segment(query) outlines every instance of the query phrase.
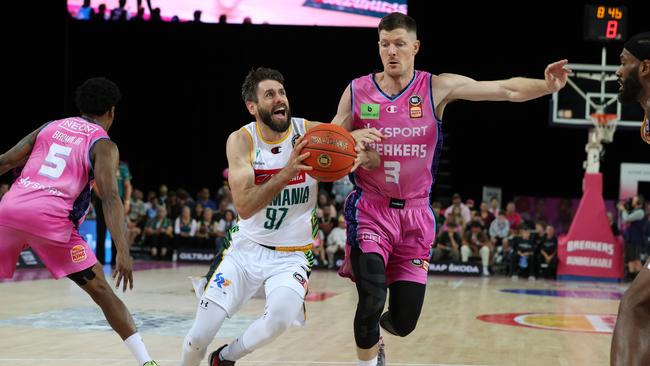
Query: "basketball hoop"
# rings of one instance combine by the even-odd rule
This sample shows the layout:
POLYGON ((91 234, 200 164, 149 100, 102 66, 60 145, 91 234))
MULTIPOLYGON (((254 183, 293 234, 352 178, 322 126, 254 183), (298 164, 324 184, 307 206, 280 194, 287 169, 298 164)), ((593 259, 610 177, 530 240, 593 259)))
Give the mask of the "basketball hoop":
POLYGON ((616 129, 618 120, 618 116, 616 114, 604 113, 594 113, 590 115, 596 131, 596 135, 599 141, 606 143, 611 143, 613 140, 614 133, 616 129))

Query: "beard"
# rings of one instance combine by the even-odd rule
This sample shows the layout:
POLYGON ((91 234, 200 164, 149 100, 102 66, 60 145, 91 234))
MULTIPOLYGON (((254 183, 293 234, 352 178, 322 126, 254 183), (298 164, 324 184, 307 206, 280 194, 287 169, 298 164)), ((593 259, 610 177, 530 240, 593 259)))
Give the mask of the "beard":
POLYGON ((642 86, 637 75, 638 67, 631 71, 626 79, 623 83, 622 88, 618 95, 618 100, 623 103, 635 102, 638 101, 642 90, 642 86))
POLYGON ((288 128, 290 124, 291 119, 291 115, 290 110, 288 105, 280 105, 285 108, 285 120, 280 122, 274 122, 273 120, 274 114, 272 113, 272 109, 264 109, 258 108, 259 117, 261 121, 275 132, 285 132, 288 128))

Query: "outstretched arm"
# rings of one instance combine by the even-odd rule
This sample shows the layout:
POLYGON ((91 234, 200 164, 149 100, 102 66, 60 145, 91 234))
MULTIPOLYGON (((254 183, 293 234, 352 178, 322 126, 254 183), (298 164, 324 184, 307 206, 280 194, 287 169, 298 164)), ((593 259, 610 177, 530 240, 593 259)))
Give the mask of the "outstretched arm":
POLYGON ((229 171, 229 181, 236 209, 241 219, 247 219, 269 204, 276 195, 302 170, 311 170, 312 168, 303 164, 302 161, 309 156, 309 153, 299 154, 307 142, 302 140, 302 137, 297 140, 288 162, 285 167, 262 184, 256 184, 254 170, 251 164, 252 142, 243 130, 238 130, 229 136, 226 148, 229 171))
POLYGON ((0 156, 0 175, 4 174, 8 171, 24 163, 28 158, 32 150, 38 134, 45 125, 43 125, 26 136, 18 142, 15 146, 5 153, 0 156))
POLYGON ((127 243, 124 231, 125 222, 124 209, 123 205, 118 193, 116 174, 119 162, 119 152, 115 143, 107 139, 101 139, 93 147, 91 154, 94 164, 94 170, 96 186, 102 201, 103 211, 107 226, 113 239, 114 243, 117 248, 116 267, 113 273, 113 279, 119 274, 116 281, 116 286, 118 288, 123 279, 123 292, 128 287, 133 288, 133 282, 131 262, 127 243))
POLYGON ((494 81, 477 81, 464 76, 453 74, 442 74, 433 81, 436 91, 444 95, 444 102, 449 102, 460 99, 474 101, 501 101, 522 102, 537 98, 558 91, 563 88, 566 84, 570 70, 565 68, 568 60, 561 60, 547 66, 545 70, 545 79, 532 79, 520 77, 494 81))

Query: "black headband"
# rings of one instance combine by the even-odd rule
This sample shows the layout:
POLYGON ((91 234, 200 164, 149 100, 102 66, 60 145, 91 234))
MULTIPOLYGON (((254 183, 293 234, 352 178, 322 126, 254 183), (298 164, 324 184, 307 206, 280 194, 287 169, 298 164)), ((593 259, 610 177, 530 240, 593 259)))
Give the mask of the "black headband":
POLYGON ((638 59, 642 61, 645 60, 650 60, 650 32, 644 32, 636 35, 630 39, 625 43, 624 48, 638 59))

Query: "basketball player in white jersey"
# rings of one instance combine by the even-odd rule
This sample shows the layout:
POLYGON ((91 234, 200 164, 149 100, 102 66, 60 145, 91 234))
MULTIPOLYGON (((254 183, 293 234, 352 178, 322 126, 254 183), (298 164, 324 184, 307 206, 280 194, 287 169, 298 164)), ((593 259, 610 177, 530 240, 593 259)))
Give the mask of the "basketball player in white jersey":
MULTIPOLYGON (((195 322, 184 341, 181 366, 197 366, 203 358, 209 345, 226 318, 231 316, 264 285, 266 300, 265 313, 229 345, 225 345, 210 354, 208 365, 213 366, 229 366, 252 351, 269 343, 282 333, 295 321, 304 320, 303 305, 311 263, 311 246, 318 228, 313 213, 316 207, 317 181, 304 172, 313 169, 302 162, 310 153, 300 154, 301 149, 307 144, 301 138, 309 128, 319 123, 291 117, 288 99, 283 84, 285 79, 278 71, 266 68, 259 68, 249 72, 242 87, 242 95, 248 110, 256 120, 229 135, 226 148, 229 167, 229 181, 235 205, 240 217, 238 225, 231 230, 232 244, 222 261, 211 276, 199 302, 195 322)), ((372 138, 372 133, 362 138, 372 138)))

